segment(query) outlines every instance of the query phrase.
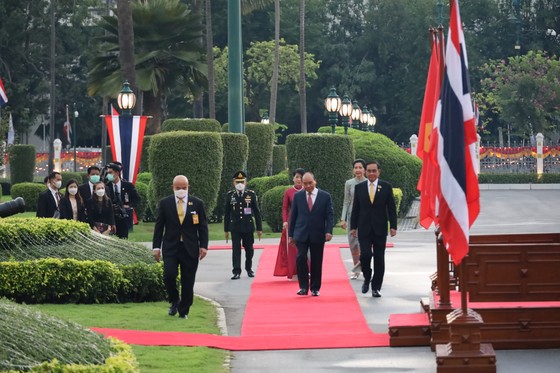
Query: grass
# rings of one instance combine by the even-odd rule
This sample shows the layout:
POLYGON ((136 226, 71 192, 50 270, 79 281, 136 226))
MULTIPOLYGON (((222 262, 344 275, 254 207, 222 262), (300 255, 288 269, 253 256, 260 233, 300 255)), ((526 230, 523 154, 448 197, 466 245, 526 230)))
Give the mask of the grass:
MULTIPOLYGON (((86 327, 97 327, 160 331, 177 331, 214 334, 221 334, 217 325, 217 313, 212 304, 200 298, 196 297, 187 321, 167 315, 168 303, 162 302, 91 305, 79 304, 48 304, 32 305, 33 308, 60 318, 73 321, 86 327)), ((207 373, 225 372, 224 361, 229 353, 226 351, 204 347, 146 346, 133 346, 133 350, 139 363, 141 372, 154 373, 168 373, 193 371, 207 373)))

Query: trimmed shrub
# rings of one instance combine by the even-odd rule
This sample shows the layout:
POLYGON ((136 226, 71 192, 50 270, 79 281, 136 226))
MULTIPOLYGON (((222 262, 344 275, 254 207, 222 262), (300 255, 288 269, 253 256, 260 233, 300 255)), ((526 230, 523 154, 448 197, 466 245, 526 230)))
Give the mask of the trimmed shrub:
POLYGON ((262 195, 260 202, 262 206, 262 210, 263 220, 269 225, 273 232, 281 232, 283 224, 282 215, 282 209, 283 197, 286 190, 291 187, 288 185, 280 185, 282 186, 277 186, 269 190, 262 195))
POLYGON ((178 131, 152 135, 150 149, 150 170, 152 170, 152 183, 155 202, 172 193, 171 187, 173 179, 176 175, 186 175, 189 179, 189 193, 202 199, 205 203, 207 215, 211 213, 216 205, 220 184, 216 181, 221 179, 223 156, 223 146, 220 134, 211 132, 196 132, 178 131))
POLYGON ((245 131, 249 141, 249 153, 247 163, 247 172, 248 178, 267 176, 267 171, 272 160, 272 154, 275 137, 274 127, 269 125, 265 125, 258 123, 249 122, 245 124, 245 131))
POLYGON ((352 177, 352 163, 355 158, 353 145, 350 137, 342 135, 322 134, 292 134, 287 137, 286 142, 288 157, 288 164, 290 173, 297 168, 301 167, 308 171, 313 172, 317 181, 317 187, 318 187, 330 193, 333 201, 335 222, 341 214, 344 195, 344 182, 352 177))
POLYGON ((288 174, 287 170, 283 172, 276 175, 263 177, 254 178, 248 181, 247 188, 253 190, 257 194, 262 207, 262 198, 266 192, 270 190, 275 187, 280 186, 292 185, 292 181, 288 174))
POLYGON ((138 220, 143 220, 145 215, 148 204, 148 185, 142 182, 138 181, 137 181, 135 185, 135 187, 140 197, 140 203, 136 206, 135 210, 137 215, 138 220))
POLYGON ((216 207, 213 210, 211 219, 217 222, 221 222, 224 214, 224 207, 225 203, 224 199, 228 191, 233 188, 232 181, 232 176, 236 171, 244 169, 248 155, 248 139, 246 135, 234 133, 220 133, 223 146, 223 165, 221 174, 220 185, 216 207))
POLYGON ((11 197, 14 199, 18 197, 22 197, 25 201, 25 207, 26 211, 35 211, 37 210, 39 194, 48 188, 43 184, 28 182, 22 183, 16 184, 11 187, 11 197))
POLYGON ((11 145, 8 150, 8 161, 10 165, 10 178, 12 185, 25 182, 33 182, 33 177, 35 169, 35 147, 32 145, 11 145))
POLYGON ((221 132, 221 126, 219 122, 215 119, 203 118, 187 118, 179 119, 175 118, 165 120, 162 125, 162 132, 183 131, 189 131, 212 132, 221 132))
POLYGON ((149 184, 152 179, 152 174, 149 172, 140 172, 142 173, 138 173, 137 176, 136 182, 141 182, 147 185, 149 184))
POLYGON ((273 148, 272 171, 272 175, 275 175, 287 169, 287 150, 285 145, 274 145, 273 148))
POLYGON ((123 273, 123 276, 126 280, 119 294, 119 301, 124 302, 139 302, 164 300, 166 296, 165 287, 163 281, 163 266, 160 264, 153 264, 135 263, 137 264, 119 266, 119 270, 123 273))
MULTIPOLYGON (((139 167, 138 171, 139 173, 148 172, 149 170, 149 148, 151 140, 151 136, 149 135, 144 135, 142 149, 142 153, 139 167)), ((147 181, 146 184, 148 184, 147 181)))
POLYGON ((76 180, 79 183, 77 184, 81 184, 84 182, 82 178, 82 173, 80 172, 61 172, 62 180, 63 185, 65 185, 67 181, 68 181, 72 179, 76 180))

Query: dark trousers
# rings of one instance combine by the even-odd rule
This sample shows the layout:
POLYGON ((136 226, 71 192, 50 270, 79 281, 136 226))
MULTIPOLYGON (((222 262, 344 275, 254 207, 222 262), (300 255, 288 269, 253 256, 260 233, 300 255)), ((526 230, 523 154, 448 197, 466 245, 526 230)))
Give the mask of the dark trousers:
POLYGON ((254 247, 253 249, 254 237, 253 232, 241 233, 231 231, 232 249, 232 264, 233 268, 232 273, 235 274, 241 274, 241 247, 245 248, 245 268, 247 271, 252 270, 252 259, 254 255, 254 247))
POLYGON ((163 278, 169 299, 170 303, 176 305, 180 314, 188 315, 191 306, 193 302, 193 291, 196 273, 199 262, 199 258, 194 258, 187 254, 183 247, 177 255, 167 257, 164 253, 163 264, 163 278), (177 287, 178 269, 180 268, 181 294, 180 299, 177 287))
POLYGON ((363 275, 365 281, 371 281, 372 290, 381 290, 385 268, 385 252, 387 236, 382 236, 370 235, 366 237, 359 238, 360 250, 360 261, 363 275), (373 278, 372 273, 371 263, 373 257, 373 278))
POLYGON ((128 218, 122 219, 115 218, 116 232, 116 236, 123 239, 128 239, 129 231, 129 220, 128 218))
POLYGON ((315 291, 319 291, 321 287, 322 277, 322 267, 324 247, 324 243, 296 242, 296 246, 298 250, 296 261, 297 272, 299 285, 301 289, 315 291), (309 266, 308 263, 308 251, 310 254, 309 266))

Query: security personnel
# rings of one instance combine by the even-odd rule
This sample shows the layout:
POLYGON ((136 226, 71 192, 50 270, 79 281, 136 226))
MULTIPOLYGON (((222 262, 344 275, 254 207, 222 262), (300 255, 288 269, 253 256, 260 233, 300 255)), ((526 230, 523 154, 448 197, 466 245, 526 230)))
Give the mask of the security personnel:
POLYGON ((253 249, 255 224, 259 241, 262 235, 262 222, 257 197, 254 191, 246 189, 246 173, 242 171, 238 171, 233 176, 233 185, 235 189, 228 192, 225 201, 224 229, 226 242, 228 241, 230 232, 231 232, 233 273, 232 280, 236 280, 240 278, 241 270, 241 245, 245 250, 245 268, 249 277, 254 277, 254 273, 252 269, 252 260, 254 253, 254 247, 253 249))

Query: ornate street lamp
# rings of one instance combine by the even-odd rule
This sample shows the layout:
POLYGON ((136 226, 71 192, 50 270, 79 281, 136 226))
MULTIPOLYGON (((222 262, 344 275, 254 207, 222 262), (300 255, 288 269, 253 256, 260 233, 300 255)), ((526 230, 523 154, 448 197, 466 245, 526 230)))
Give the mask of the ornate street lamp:
POLYGON ((376 118, 372 111, 371 113, 370 111, 370 115, 368 119, 368 125, 369 127, 371 132, 374 132, 374 128, 376 124, 376 118))
POLYGON ((342 118, 342 124, 344 128, 344 134, 347 135, 349 122, 349 118, 351 115, 353 111, 353 107, 351 102, 348 96, 344 95, 341 105, 340 112, 340 114, 342 118))
POLYGON ((356 129, 360 129, 361 114, 361 110, 358 104, 357 100, 353 100, 352 111, 351 117, 352 119, 352 127, 356 129))
POLYGON ((367 131, 370 113, 368 108, 367 105, 364 105, 362 109, 361 124, 361 130, 363 131, 367 131))
POLYGON ((268 111, 265 111, 262 116, 261 121, 261 123, 265 124, 269 124, 270 123, 268 111))
POLYGON ((135 106, 136 102, 136 96, 130 87, 129 83, 126 79, 123 84, 122 88, 117 98, 118 106, 122 111, 122 115, 128 115, 128 116, 132 115, 132 110, 135 106))
POLYGON ((332 87, 329 94, 325 100, 325 107, 329 115, 329 122, 331 126, 332 131, 333 135, 335 132, 337 120, 337 113, 339 112, 341 105, 341 101, 334 87, 332 87))

